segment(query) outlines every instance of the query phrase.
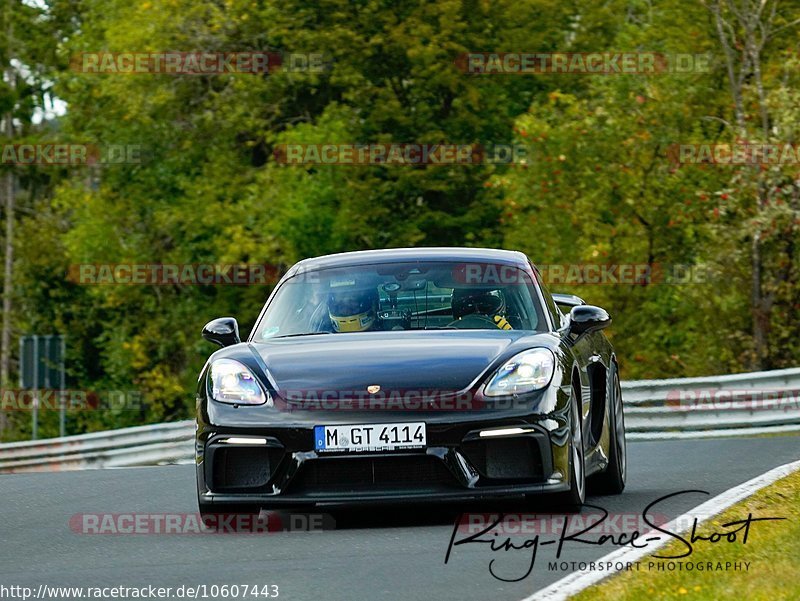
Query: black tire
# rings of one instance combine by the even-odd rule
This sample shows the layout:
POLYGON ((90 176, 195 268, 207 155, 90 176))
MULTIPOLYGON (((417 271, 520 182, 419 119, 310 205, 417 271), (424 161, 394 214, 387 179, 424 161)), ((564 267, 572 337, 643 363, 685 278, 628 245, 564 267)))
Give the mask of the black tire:
POLYGON ((611 382, 610 391, 613 397, 607 405, 610 409, 609 420, 609 463, 605 470, 592 478, 592 490, 598 494, 613 495, 622 493, 625 487, 627 471, 627 462, 624 417, 622 397, 617 369, 614 366, 611 382))
POLYGON ((571 430, 570 437, 570 490, 552 496, 550 504, 555 511, 562 512, 580 512, 586 497, 585 454, 582 423, 581 400, 579 391, 573 385, 570 413, 571 430))

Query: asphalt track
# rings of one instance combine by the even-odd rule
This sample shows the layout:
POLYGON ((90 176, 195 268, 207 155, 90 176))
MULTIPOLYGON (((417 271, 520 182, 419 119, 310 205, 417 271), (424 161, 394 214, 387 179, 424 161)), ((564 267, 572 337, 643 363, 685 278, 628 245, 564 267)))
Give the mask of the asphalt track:
MULTIPOLYGON (((493 552, 487 544, 466 544, 454 547, 448 564, 443 563, 457 515, 463 512, 531 512, 515 501, 484 505, 410 506, 329 511, 337 526, 321 532, 282 532, 266 534, 80 534, 69 527, 71 517, 83 513, 170 513, 195 511, 193 466, 177 466, 0 476, 3 498, 0 518, 0 585, 110 586, 253 585, 278 584, 280 599, 311 601, 366 600, 518 600, 567 574, 547 569, 555 554, 555 544, 540 547, 533 572, 519 582, 503 582, 491 576, 488 564, 495 558, 494 571, 510 579, 524 574, 530 562, 530 550, 493 552)), ((639 515, 650 502, 680 490, 701 489, 715 495, 772 468, 800 458, 800 436, 783 436, 768 438, 642 442, 629 443, 629 474, 627 491, 616 497, 591 496, 587 501, 612 513, 639 515)), ((671 519, 711 497, 698 494, 675 496, 659 504, 657 512, 671 519)), ((603 556, 616 547, 566 543, 561 561, 586 561, 603 556)), ((528 533, 513 539, 518 545, 533 535, 528 533)), ((542 533, 540 542, 554 536, 542 533)))

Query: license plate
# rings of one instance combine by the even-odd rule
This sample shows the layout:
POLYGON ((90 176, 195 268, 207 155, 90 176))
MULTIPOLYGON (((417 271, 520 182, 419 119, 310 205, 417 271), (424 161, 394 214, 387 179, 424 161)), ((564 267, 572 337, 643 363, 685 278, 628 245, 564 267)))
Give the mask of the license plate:
POLYGON ((416 449, 425 448, 426 442, 426 427, 424 422, 408 423, 374 424, 330 426, 315 426, 315 450, 323 452, 345 451, 352 452, 387 451, 402 449, 416 449))

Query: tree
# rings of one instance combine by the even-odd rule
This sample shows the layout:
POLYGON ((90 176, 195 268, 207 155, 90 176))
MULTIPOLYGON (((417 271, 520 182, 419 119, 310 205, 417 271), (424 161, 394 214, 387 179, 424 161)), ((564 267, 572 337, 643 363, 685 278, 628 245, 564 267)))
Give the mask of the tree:
MULTIPOLYGON (((42 129, 38 123, 46 109, 49 98, 48 92, 52 83, 48 78, 54 65, 54 38, 43 7, 7 0, 3 6, 0 30, 0 59, 2 75, 0 86, 0 114, 2 121, 2 137, 4 145, 34 141, 42 129)), ((16 222, 18 211, 18 188, 27 191, 28 200, 47 178, 43 178, 33 169, 24 171, 15 165, 3 163, 2 187, 4 213, 3 276, 2 306, 3 314, 0 329, 0 390, 6 389, 10 383, 14 323, 16 222)), ((0 439, 6 426, 7 416, 0 410, 0 439)))
MULTIPOLYGON (((781 8, 779 0, 747 0, 743 2, 728 0, 713 0, 705 4, 714 18, 719 48, 724 59, 729 93, 733 103, 733 123, 725 122, 732 137, 737 144, 775 144, 781 146, 797 140, 796 117, 783 102, 795 100, 792 90, 797 87, 797 60, 790 57, 784 69, 776 69, 768 63, 791 51, 786 35, 800 23, 800 8, 781 8)), ((752 216, 745 221, 746 231, 740 233, 741 238, 750 238, 752 328, 754 344, 751 365, 753 369, 774 367, 773 355, 780 357, 782 353, 770 352, 769 341, 771 314, 781 289, 787 285, 795 289, 797 283, 796 250, 797 222, 800 217, 800 205, 797 201, 798 189, 790 174, 784 169, 753 164, 737 171, 736 181, 746 204, 751 199, 752 216), (773 253, 773 257, 764 257, 765 251, 773 253)))

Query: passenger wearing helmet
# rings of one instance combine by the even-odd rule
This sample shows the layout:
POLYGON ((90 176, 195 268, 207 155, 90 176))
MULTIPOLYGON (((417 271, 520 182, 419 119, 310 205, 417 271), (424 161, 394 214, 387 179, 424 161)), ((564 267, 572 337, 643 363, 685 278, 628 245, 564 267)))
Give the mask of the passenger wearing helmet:
POLYGON ((378 316, 379 302, 379 295, 376 288, 357 288, 347 287, 340 290, 333 289, 328 295, 328 315, 334 332, 357 332, 382 329, 380 320, 378 316))
POLYGON ((486 328, 492 325, 500 329, 509 330, 513 328, 506 318, 507 307, 503 291, 498 289, 461 289, 457 288, 452 291, 451 306, 455 321, 449 324, 454 327, 469 329, 479 329, 486 328))

